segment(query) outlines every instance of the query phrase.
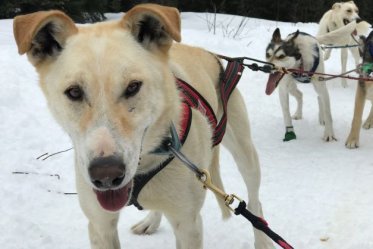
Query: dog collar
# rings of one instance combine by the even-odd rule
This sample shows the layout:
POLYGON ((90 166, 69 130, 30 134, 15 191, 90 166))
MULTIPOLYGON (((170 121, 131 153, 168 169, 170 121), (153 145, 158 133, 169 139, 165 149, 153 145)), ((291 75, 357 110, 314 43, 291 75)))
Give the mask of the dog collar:
POLYGON ((320 60, 320 53, 318 45, 316 45, 315 44, 314 49, 317 54, 317 56, 314 56, 314 62, 311 69, 307 72, 309 73, 304 73, 301 71, 304 71, 303 63, 303 59, 301 56, 301 64, 300 68, 301 72, 297 72, 292 73, 293 78, 302 83, 310 83, 311 81, 311 79, 317 68, 319 64, 320 60))

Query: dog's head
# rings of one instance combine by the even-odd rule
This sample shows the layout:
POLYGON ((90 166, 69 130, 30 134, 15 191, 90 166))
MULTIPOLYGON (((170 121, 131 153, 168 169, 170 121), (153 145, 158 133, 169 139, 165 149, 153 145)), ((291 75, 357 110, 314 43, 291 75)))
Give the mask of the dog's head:
POLYGON ((336 3, 332 6, 332 10, 338 15, 340 20, 342 20, 343 24, 346 25, 351 22, 353 21, 357 21, 357 22, 361 21, 361 19, 359 15, 359 10, 355 3, 353 1, 350 1, 346 2, 340 2, 336 3))
POLYGON ((108 210, 115 211, 124 206, 128 200, 133 178, 139 166, 141 154, 151 151, 161 143, 162 137, 168 131, 171 120, 179 113, 178 105, 165 108, 167 102, 178 102, 174 77, 168 68, 168 52, 174 40, 180 41, 180 20, 178 11, 174 8, 149 4, 139 5, 132 9, 120 20, 81 26, 76 26, 70 18, 60 11, 39 12, 27 15, 16 17, 14 21, 14 33, 20 54, 26 53, 39 74, 41 87, 47 99, 49 107, 57 120, 67 132, 73 141, 76 157, 78 172, 95 191, 102 207, 108 210))
MULTIPOLYGON (((284 41, 281 37, 281 33, 278 27, 273 33, 272 38, 266 49, 266 61, 272 63, 276 66, 280 68, 284 67, 285 68, 292 68, 296 66, 299 62, 301 58, 301 55, 298 47, 295 43, 295 41, 299 35, 299 29, 296 33, 290 34, 284 41)), ((284 75, 278 72, 270 74, 267 85, 266 90, 266 94, 270 95, 275 89, 279 83, 283 76, 284 75)))

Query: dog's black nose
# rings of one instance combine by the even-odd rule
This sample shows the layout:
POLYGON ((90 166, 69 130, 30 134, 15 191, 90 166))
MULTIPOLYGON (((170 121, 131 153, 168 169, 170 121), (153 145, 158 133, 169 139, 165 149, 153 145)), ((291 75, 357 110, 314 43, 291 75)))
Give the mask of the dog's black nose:
POLYGON ((106 157, 102 157, 96 158, 90 163, 89 170, 89 175, 93 184, 100 189, 106 189, 113 188, 119 186, 122 182, 125 176, 125 166, 120 158, 115 156, 110 156, 106 157))

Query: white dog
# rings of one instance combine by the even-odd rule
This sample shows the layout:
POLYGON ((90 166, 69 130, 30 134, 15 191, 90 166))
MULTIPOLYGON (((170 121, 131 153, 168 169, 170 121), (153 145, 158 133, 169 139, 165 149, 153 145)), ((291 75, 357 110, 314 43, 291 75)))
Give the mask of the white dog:
POLYGON ((270 74, 267 85, 266 92, 269 96, 279 84, 279 93, 281 106, 283 114, 286 131, 284 141, 288 141, 296 138, 292 122, 292 119, 302 119, 303 96, 301 91, 297 88, 296 81, 304 83, 312 83, 318 95, 319 111, 319 123, 325 126, 323 138, 326 141, 333 141, 335 138, 332 121, 329 96, 325 82, 319 81, 317 77, 313 77, 314 72, 324 73, 324 64, 320 47, 318 41, 313 37, 308 34, 298 31, 290 35, 283 41, 281 37, 280 31, 277 27, 272 36, 272 39, 266 49, 266 57, 267 61, 281 68, 289 68, 302 70, 310 72, 304 74, 300 73, 284 74, 277 72, 270 74), (291 116, 289 108, 289 94, 293 95, 296 99, 297 103, 297 108, 295 114, 291 116))
MULTIPOLYGON (((358 8, 352 0, 347 2, 339 2, 334 4, 331 9, 326 12, 322 17, 319 23, 319 28, 317 36, 322 36, 330 32, 337 30, 350 23, 354 21, 358 23, 356 26, 356 35, 361 35, 366 33, 370 25, 366 22, 361 20, 358 8)), ((356 41, 353 38, 351 33, 344 33, 339 37, 335 40, 329 41, 332 43, 324 43, 330 45, 357 45, 356 41)), ((348 49, 346 48, 341 48, 341 59, 342 73, 346 72, 347 63, 348 49)), ((355 64, 358 65, 360 61, 360 57, 358 47, 350 47, 349 50, 350 50, 355 61, 355 64)), ((326 60, 330 57, 331 49, 326 49, 325 53, 324 60, 326 60)), ((346 79, 342 79, 342 86, 347 88, 347 83, 346 79)), ((319 42, 323 43, 322 41, 319 42)))
MULTIPOLYGON (((216 56, 202 49, 173 43, 173 39, 180 42, 180 18, 177 9, 150 4, 133 7, 121 20, 82 26, 76 26, 70 18, 60 11, 39 12, 17 17, 14 22, 14 32, 20 55, 25 53, 38 72, 41 86, 53 115, 70 136, 75 150, 75 165, 77 189, 81 207, 89 221, 89 233, 92 249, 120 249, 117 225, 120 211, 130 200, 136 176, 151 172, 170 159, 169 155, 153 154, 169 134, 171 123, 175 125, 180 134, 188 134, 181 150, 197 166, 209 168, 214 182, 221 187, 219 172, 219 146, 212 147, 212 136, 214 129, 203 111, 186 109, 177 84, 179 78, 191 84, 210 104, 214 113, 221 115, 223 107, 217 91, 222 67, 216 56), (189 133, 181 129, 185 120, 192 120, 189 133)), ((200 212, 206 192, 194 175, 180 161, 171 159, 170 164, 152 178, 141 191, 137 200, 144 208, 157 211, 149 214, 147 218, 134 227, 136 233, 150 233, 157 229, 162 213, 167 217, 173 227, 178 249, 202 249, 203 233, 200 212)), ((263 216, 259 199, 260 169, 257 154, 252 141, 244 102, 238 90, 233 90, 229 101, 227 131, 222 143, 231 151, 243 177, 249 194, 248 208, 256 215, 263 216)), ((273 249, 273 244, 262 232, 255 230, 255 249, 273 249)))

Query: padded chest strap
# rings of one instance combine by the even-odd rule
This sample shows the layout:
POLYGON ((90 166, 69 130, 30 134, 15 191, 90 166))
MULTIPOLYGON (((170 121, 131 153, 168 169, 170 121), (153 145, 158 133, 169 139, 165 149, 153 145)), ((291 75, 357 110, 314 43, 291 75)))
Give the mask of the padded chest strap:
POLYGON ((222 140, 224 136, 226 128, 227 122, 227 107, 229 98, 239 81, 241 77, 244 67, 241 61, 235 61, 229 61, 225 70, 219 86, 221 102, 223 107, 223 112, 222 116, 218 122, 215 114, 210 105, 202 95, 190 85, 181 79, 177 79, 177 83, 180 91, 182 92, 184 101, 191 107, 198 110, 207 117, 211 126, 213 130, 213 138, 212 136, 213 146, 218 145, 222 140))

